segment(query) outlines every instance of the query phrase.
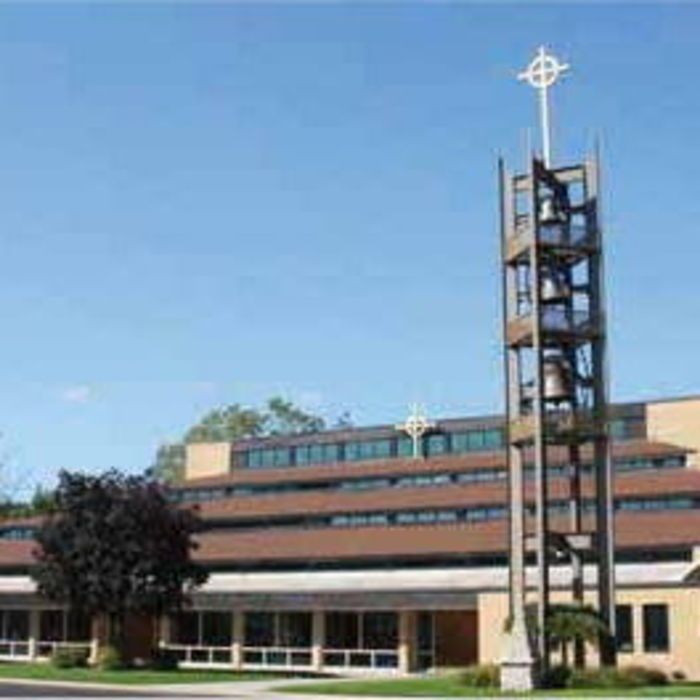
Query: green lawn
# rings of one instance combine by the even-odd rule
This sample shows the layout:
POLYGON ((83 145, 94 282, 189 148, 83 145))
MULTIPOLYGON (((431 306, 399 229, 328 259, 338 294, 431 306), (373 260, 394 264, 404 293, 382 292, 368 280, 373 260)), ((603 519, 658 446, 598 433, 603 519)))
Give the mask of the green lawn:
MULTIPOLYGON (((414 697, 429 696, 452 697, 465 697, 484 696, 497 697, 501 694, 495 689, 468 687, 460 683, 458 679, 448 676, 436 677, 340 681, 328 681, 304 685, 279 687, 275 690, 305 694, 323 694, 343 696, 393 696, 414 697)), ((560 697, 605 696, 609 697, 630 696, 667 697, 700 697, 700 684, 686 684, 669 685, 665 687, 653 687, 630 689, 590 689, 539 691, 527 695, 541 697, 560 697)))
POLYGON ((7 663, 0 663, 0 679, 29 679, 51 681, 87 682, 126 685, 148 685, 217 682, 228 682, 271 679, 276 677, 289 678, 293 674, 275 674, 268 672, 240 672, 205 670, 186 670, 164 671, 134 669, 115 671, 102 671, 88 668, 58 669, 47 663, 7 663))

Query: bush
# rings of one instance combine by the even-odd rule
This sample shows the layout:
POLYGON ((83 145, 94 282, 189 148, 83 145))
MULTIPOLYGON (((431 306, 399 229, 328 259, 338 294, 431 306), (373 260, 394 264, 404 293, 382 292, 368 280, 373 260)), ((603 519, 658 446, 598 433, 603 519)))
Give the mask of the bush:
POLYGON ((660 686, 667 685, 669 681, 668 677, 666 673, 657 668, 640 666, 626 666, 618 670, 619 675, 640 686, 660 686))
POLYGON ((668 678, 664 672, 653 668, 638 666, 629 666, 618 669, 609 668, 574 670, 569 681, 569 687, 576 688, 635 688, 647 686, 659 686, 668 684, 668 678))
POLYGON ((56 668, 64 669, 86 667, 88 664, 89 650, 82 648, 58 647, 54 649, 51 658, 51 664, 56 668))
POLYGON ((549 669, 543 676, 541 680, 542 687, 550 689, 561 689, 569 687, 572 674, 572 669, 563 665, 557 665, 549 669))
POLYGON ((483 665, 470 667, 460 672, 459 677, 460 682, 467 687, 492 688, 500 687, 500 671, 498 666, 494 664, 483 665))
POLYGON ((119 670, 125 668, 126 665, 119 650, 116 647, 108 645, 100 649, 98 653, 97 666, 100 670, 106 671, 119 670))
POLYGON ((176 670, 178 667, 178 659, 177 655, 173 650, 167 649, 157 649, 152 654, 150 662, 150 667, 155 670, 167 671, 172 670, 176 670))

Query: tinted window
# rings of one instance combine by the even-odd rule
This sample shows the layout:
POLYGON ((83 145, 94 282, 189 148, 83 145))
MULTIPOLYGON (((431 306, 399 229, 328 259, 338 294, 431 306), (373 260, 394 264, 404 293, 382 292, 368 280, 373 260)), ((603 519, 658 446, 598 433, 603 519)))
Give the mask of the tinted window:
POLYGON ((667 652, 669 649, 669 631, 668 606, 664 604, 651 604, 643 606, 643 626, 644 648, 644 652, 667 652))
POLYGON ((618 605, 616 608, 616 638, 618 650, 622 652, 629 652, 633 650, 633 628, 632 605, 618 605))

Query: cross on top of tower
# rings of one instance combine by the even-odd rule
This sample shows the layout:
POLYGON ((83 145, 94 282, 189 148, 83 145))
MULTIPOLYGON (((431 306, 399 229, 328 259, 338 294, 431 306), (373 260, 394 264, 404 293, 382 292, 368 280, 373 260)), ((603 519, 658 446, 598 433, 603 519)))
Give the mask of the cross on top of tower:
POLYGON ((560 62, 556 57, 548 53, 544 46, 540 46, 536 55, 527 68, 518 75, 518 80, 526 82, 539 92, 543 155, 545 165, 549 167, 551 159, 551 147, 548 91, 570 68, 569 64, 560 62))

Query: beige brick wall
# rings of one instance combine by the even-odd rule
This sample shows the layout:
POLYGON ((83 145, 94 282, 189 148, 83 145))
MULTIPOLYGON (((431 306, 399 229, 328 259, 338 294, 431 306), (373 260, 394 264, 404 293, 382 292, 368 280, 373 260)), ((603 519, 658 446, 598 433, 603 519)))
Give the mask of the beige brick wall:
MULTIPOLYGON (((638 664, 660 668, 669 673, 680 670, 690 679, 700 681, 700 589, 691 587, 681 588, 657 588, 619 589, 617 595, 618 604, 632 604, 633 617, 634 651, 630 653, 620 653, 619 658, 620 665, 638 664), (669 605, 670 653, 644 653, 643 646, 642 605, 660 603, 669 605)), ((503 650, 504 636, 503 629, 508 613, 508 599, 506 593, 484 593, 479 595, 478 607, 479 615, 479 663, 494 663, 499 661, 503 650)), ((555 601, 565 601, 571 599, 563 592, 557 592, 552 596, 555 601)), ((587 592, 588 603, 594 601, 593 592, 587 592)), ((595 663, 595 653, 589 656, 590 663, 595 663)))
POLYGON ((700 468, 700 399, 694 398, 647 403, 647 429, 649 439, 666 442, 690 448, 697 451, 695 455, 690 456, 689 464, 696 468, 700 468))
POLYGON ((198 479, 208 477, 227 475, 231 469, 231 445, 227 442, 219 442, 217 443, 192 443, 186 445, 185 480, 198 479))

